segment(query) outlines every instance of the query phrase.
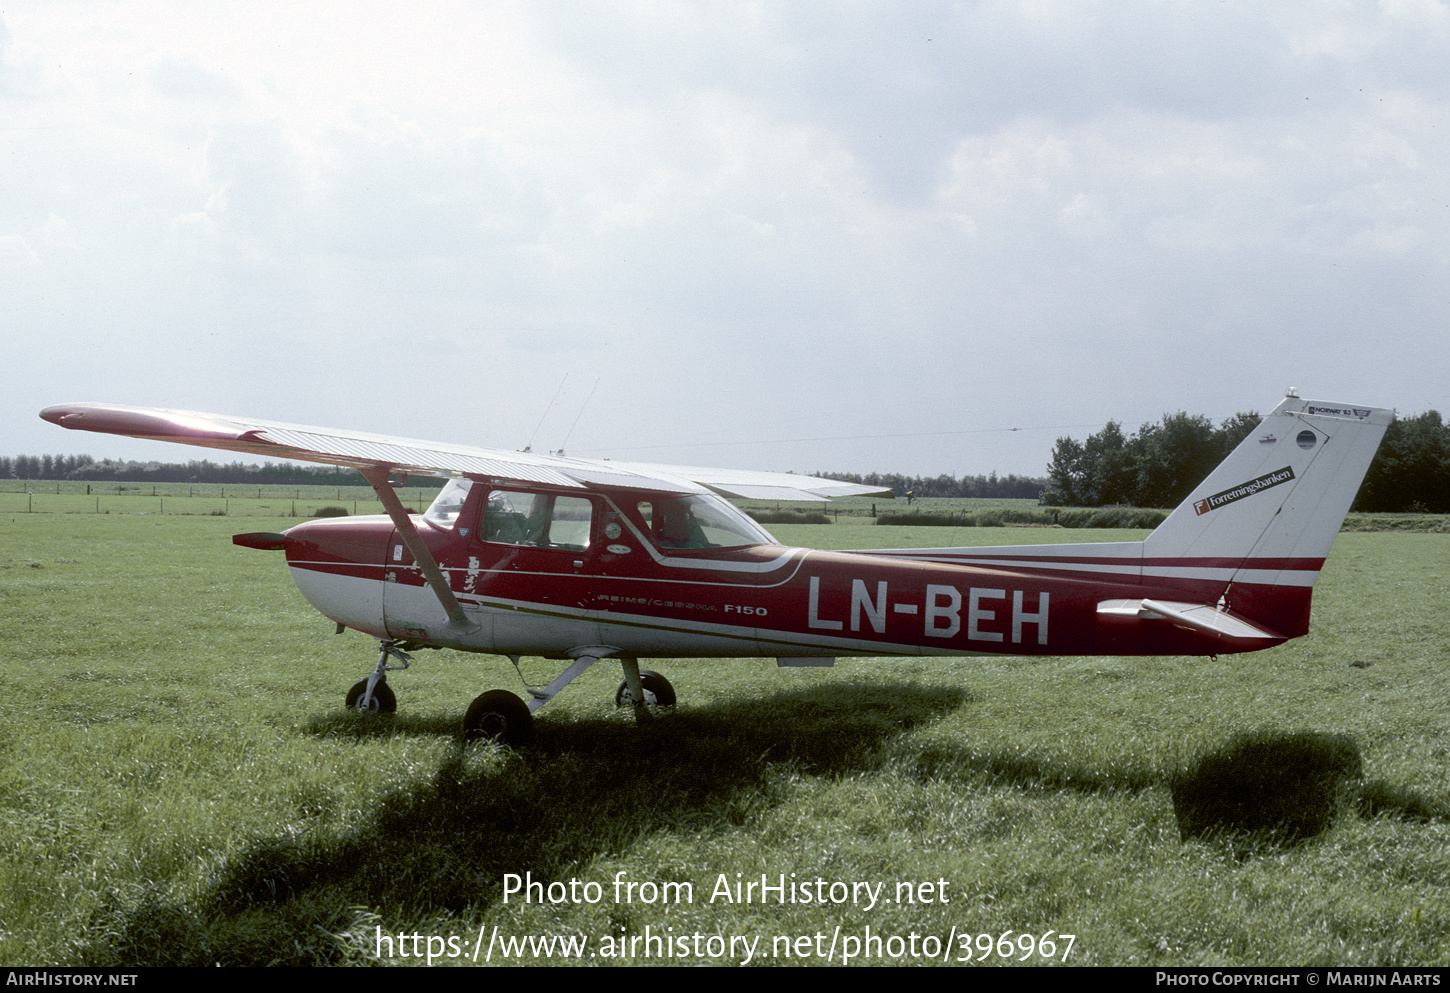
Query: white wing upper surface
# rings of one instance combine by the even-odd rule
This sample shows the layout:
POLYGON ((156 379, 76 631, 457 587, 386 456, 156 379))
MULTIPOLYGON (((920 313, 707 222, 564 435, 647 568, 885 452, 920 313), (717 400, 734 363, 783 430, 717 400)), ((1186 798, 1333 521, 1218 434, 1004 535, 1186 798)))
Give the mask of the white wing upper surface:
POLYGON ((623 487, 672 492, 717 492, 727 496, 750 499, 825 500, 840 496, 891 496, 889 489, 794 474, 580 459, 440 443, 196 412, 95 403, 72 403, 47 407, 39 416, 66 428, 173 442, 263 456, 363 468, 384 468, 425 475, 460 477, 481 481, 517 481, 571 488, 623 487))

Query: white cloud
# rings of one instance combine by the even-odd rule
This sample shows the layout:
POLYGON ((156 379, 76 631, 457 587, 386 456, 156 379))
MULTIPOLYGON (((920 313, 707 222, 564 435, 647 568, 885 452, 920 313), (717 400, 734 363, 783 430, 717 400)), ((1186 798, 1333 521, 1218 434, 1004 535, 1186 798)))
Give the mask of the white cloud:
MULTIPOLYGON (((1269 401, 1287 382, 1414 411, 1443 402, 1424 328, 1444 326, 1446 262, 1446 17, 1443 3, 1086 3, 621 3, 69 4, 6 10, 1 39, 0 263, 27 275, 0 290, 0 304, 38 338, 81 342, 87 358, 5 400, 20 451, 77 442, 34 420, 34 408, 76 397, 189 406, 511 445, 532 431, 559 382, 603 382, 570 448, 713 440, 921 433, 919 440, 710 449, 723 460, 766 467, 1040 472, 1057 426, 1149 417, 1183 406, 1219 417, 1269 401), (953 451, 931 432, 1045 424, 1044 432, 971 434, 953 451)), ((701 462, 697 449, 651 455, 701 462)))
POLYGON ((24 237, 17 235, 2 235, 0 239, 0 264, 11 265, 32 265, 39 261, 39 257, 30 246, 24 237))

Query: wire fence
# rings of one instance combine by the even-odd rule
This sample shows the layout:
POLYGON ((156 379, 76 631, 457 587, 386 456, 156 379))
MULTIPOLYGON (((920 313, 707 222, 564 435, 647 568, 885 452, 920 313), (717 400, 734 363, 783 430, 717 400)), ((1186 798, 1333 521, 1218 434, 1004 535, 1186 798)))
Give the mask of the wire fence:
MULTIPOLYGON (((250 517, 309 517, 341 514, 364 515, 385 513, 370 486, 305 486, 269 485, 4 480, 0 482, 0 513, 83 514, 139 514, 250 517)), ((416 511, 424 510, 438 493, 437 487, 402 487, 396 490, 405 506, 416 511)))

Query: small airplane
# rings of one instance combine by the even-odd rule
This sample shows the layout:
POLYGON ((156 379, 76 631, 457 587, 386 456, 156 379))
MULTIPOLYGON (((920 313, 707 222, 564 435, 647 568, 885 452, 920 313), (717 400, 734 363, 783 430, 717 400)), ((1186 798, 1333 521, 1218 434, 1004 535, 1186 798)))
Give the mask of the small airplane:
POLYGON ((519 744, 533 736, 533 713, 600 658, 617 659, 625 672, 615 700, 644 720, 650 705, 672 706, 676 692, 664 676, 638 667, 648 657, 775 657, 781 666, 825 666, 842 656, 1085 655, 1215 655, 1267 649, 1308 632, 1312 588, 1392 415, 1386 409, 1300 399, 1293 390, 1145 541, 831 552, 784 546, 722 497, 819 501, 844 495, 891 495, 887 489, 790 474, 638 464, 456 446, 192 412, 90 403, 51 405, 39 416, 69 428, 357 468, 375 491, 387 515, 320 519, 277 533, 236 534, 236 545, 283 552, 302 594, 341 631, 354 628, 379 640, 374 671, 346 694, 347 707, 384 714, 397 708, 386 674, 407 668, 418 648, 446 648, 518 658, 527 655, 570 662, 550 684, 524 698, 494 689, 473 700, 464 717, 464 736, 519 744), (445 477, 448 481, 421 516, 404 508, 389 479, 398 473, 445 477))

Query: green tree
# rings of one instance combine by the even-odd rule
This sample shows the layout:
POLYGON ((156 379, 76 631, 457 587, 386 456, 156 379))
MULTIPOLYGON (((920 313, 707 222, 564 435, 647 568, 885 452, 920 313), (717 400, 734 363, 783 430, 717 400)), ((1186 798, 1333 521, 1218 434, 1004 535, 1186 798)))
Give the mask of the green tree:
POLYGON ((1355 505, 1361 511, 1450 513, 1450 429, 1437 411, 1432 410, 1412 417, 1393 419, 1371 465, 1355 505))
POLYGON ((1220 440, 1210 420, 1203 416, 1180 413, 1164 416, 1162 424, 1144 426, 1135 440, 1140 443, 1136 461, 1136 477, 1132 503, 1143 507, 1173 507, 1182 501, 1222 459, 1220 440))
POLYGON ((1134 458, 1119 424, 1111 420, 1100 433, 1090 437, 1084 447, 1087 465, 1090 505, 1099 506, 1130 503, 1133 495, 1134 458))
POLYGON ((1052 458, 1047 468, 1049 485, 1043 496, 1043 502, 1054 505, 1079 506, 1086 505, 1087 478, 1084 468, 1084 446, 1072 438, 1064 436, 1057 439, 1052 458))
POLYGON ((1222 458, 1226 458, 1239 444, 1255 430, 1264 418, 1258 412, 1240 412, 1223 421, 1220 428, 1222 458))

